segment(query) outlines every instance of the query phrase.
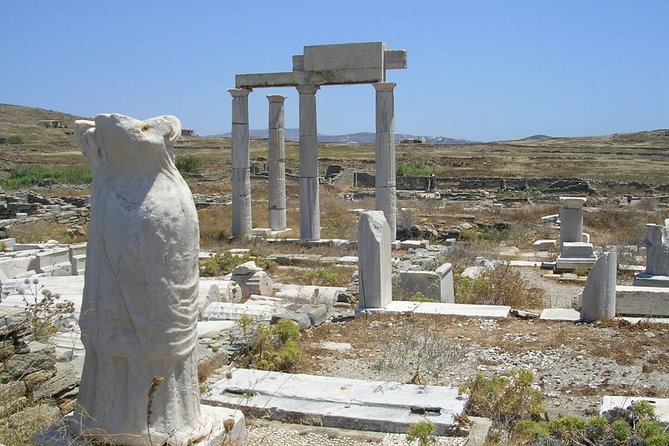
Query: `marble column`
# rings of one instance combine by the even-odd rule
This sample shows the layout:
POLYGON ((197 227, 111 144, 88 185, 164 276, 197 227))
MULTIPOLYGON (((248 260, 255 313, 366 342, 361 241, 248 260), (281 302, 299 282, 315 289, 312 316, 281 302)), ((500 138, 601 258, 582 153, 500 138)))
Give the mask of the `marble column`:
POLYGON ((286 220, 286 193, 285 170, 285 140, 284 117, 284 102, 287 96, 279 95, 268 95, 269 105, 268 168, 268 193, 269 223, 270 229, 274 231, 278 231, 286 229, 287 225, 286 220))
POLYGON ((560 201, 562 205, 560 212, 560 243, 561 247, 566 242, 583 242, 583 206, 586 201, 586 197, 560 197, 560 201))
POLYGON ((252 219, 250 171, 249 136, 248 103, 248 96, 252 89, 241 88, 228 90, 233 99, 232 104, 232 224, 232 236, 250 236, 252 228, 252 219))
POLYGON ((315 85, 301 85, 297 87, 299 94, 299 177, 300 213, 300 240, 305 241, 320 240, 320 217, 319 194, 319 174, 317 140, 317 122, 315 93, 320 88, 315 85))
POLYGON ((394 89, 397 84, 390 82, 373 83, 376 93, 376 173, 375 185, 376 193, 376 209, 383 211, 390 229, 391 241, 396 240, 396 217, 397 211, 396 200, 395 134, 394 111, 394 89))

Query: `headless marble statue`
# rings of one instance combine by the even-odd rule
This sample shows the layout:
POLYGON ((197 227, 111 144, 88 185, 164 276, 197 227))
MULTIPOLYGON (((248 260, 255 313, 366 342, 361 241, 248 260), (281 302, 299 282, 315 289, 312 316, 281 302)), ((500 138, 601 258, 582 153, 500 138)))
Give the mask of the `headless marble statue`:
POLYGON ((92 199, 83 302, 80 324, 86 355, 77 404, 75 430, 115 444, 136 445, 161 444, 183 444, 192 439, 189 432, 201 425, 196 358, 199 230, 196 210, 189 188, 175 167, 173 145, 180 134, 180 123, 176 117, 164 116, 142 121, 116 114, 100 114, 93 121, 76 121, 75 132, 77 141, 93 171, 92 199))

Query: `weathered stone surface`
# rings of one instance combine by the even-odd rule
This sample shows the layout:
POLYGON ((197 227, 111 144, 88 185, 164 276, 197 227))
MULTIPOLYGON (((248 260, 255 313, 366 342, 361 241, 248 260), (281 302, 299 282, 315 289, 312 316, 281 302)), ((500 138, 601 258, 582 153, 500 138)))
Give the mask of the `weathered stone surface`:
POLYGON ((232 97, 232 162, 233 172, 232 195, 233 204, 232 223, 232 237, 251 235, 252 224, 250 174, 249 141, 248 100, 249 93, 253 90, 244 88, 228 89, 232 97))
POLYGON ((75 132, 77 142, 93 170, 91 217, 82 311, 79 322, 86 353, 77 406, 75 430, 106 440, 111 436, 115 444, 144 445, 148 442, 146 414, 148 402, 152 401, 151 436, 152 442, 161 444, 168 439, 175 444, 187 444, 205 426, 212 428, 215 423, 201 415, 200 411, 196 356, 199 235, 197 214, 190 190, 174 165, 174 143, 180 134, 181 127, 177 117, 165 116, 142 121, 116 114, 101 114, 93 121, 76 121, 75 132), (155 377, 163 377, 159 384, 155 377))
POLYGON ((622 315, 630 315, 650 317, 669 317, 669 289, 662 287, 624 286, 621 285, 616 287, 616 313, 622 315))
POLYGON ((320 240, 320 211, 319 200, 317 130, 316 99, 315 95, 319 87, 314 85, 302 85, 297 87, 299 94, 299 149, 300 175, 299 184, 300 206, 300 239, 304 241, 320 240))
POLYGON ((312 324, 310 319, 308 315, 302 312, 287 311, 283 313, 279 313, 272 315, 270 323, 275 324, 284 319, 290 320, 296 323, 301 331, 310 328, 312 324))
POLYGON ((392 265, 391 252, 391 239, 390 230, 382 211, 366 211, 361 213, 360 217, 358 235, 358 252, 359 262, 358 266, 359 288, 359 308, 382 308, 392 301, 392 294, 391 269, 392 265))
POLYGON ((79 384, 80 377, 75 368, 71 363, 57 363, 55 366, 56 371, 55 375, 37 387, 32 391, 33 399, 38 400, 57 396, 63 393, 73 389, 79 384))
POLYGON ((5 361, 4 366, 0 375, 3 380, 14 380, 19 379, 33 373, 46 369, 52 368, 56 362, 55 347, 48 347, 46 348, 24 354, 16 354, 12 356, 5 361))
POLYGON ((273 281, 267 273, 263 271, 259 271, 252 274, 238 275, 233 274, 230 279, 237 283, 240 287, 242 291, 242 296, 247 297, 253 294, 265 296, 273 296, 273 281))
POLYGON ((459 396, 457 388, 438 386, 424 386, 378 381, 369 381, 299 374, 287 374, 246 369, 235 369, 230 380, 219 380, 208 394, 203 396, 204 401, 231 407, 241 407, 252 413, 278 419, 299 419, 308 424, 311 419, 323 426, 372 431, 405 433, 409 425, 426 419, 426 408, 434 409, 428 418, 436 424, 434 434, 443 435, 455 432, 456 419, 464 410, 466 399, 459 396))
POLYGON ((311 321, 311 325, 318 326, 327 321, 328 315, 326 306, 322 304, 306 304, 299 308, 299 312, 307 315, 311 321))
POLYGON ((258 267, 255 263, 255 261, 249 261, 239 265, 232 270, 232 275, 242 275, 253 274, 259 271, 262 271, 262 268, 258 267))
POLYGON ((551 249, 555 248, 557 244, 557 241, 553 239, 542 239, 535 241, 533 244, 533 248, 538 251, 548 251, 551 249))
POLYGON ((286 228, 286 203, 285 180, 285 150, 284 127, 284 102, 287 96, 277 95, 267 95, 269 102, 269 130, 268 153, 268 196, 269 224, 271 230, 278 231, 286 228))
POLYGON ((314 84, 342 84, 384 82, 384 58, 385 44, 378 42, 373 43, 361 43, 326 45, 305 46, 303 64, 306 82, 314 84))
POLYGON ((590 322, 602 319, 612 319, 616 313, 616 289, 617 255, 615 251, 603 253, 598 259, 589 274, 587 279, 582 298, 580 315, 583 321, 590 322))

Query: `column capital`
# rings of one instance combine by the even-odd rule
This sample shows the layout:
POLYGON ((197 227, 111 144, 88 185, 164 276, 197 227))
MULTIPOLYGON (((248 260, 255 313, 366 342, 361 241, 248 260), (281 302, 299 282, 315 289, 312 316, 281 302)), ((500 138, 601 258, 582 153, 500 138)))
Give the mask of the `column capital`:
POLYGON ((253 90, 250 88, 232 88, 227 90, 231 95, 233 97, 248 97, 248 96, 253 90))
POLYGON ((379 83, 374 83, 372 84, 377 92, 388 91, 393 91, 397 84, 393 82, 377 82, 379 83))
POLYGON ((317 85, 307 84, 301 84, 303 85, 298 85, 296 88, 298 91, 300 95, 307 94, 314 94, 321 88, 317 85))
POLYGON ((288 96, 282 95, 268 95, 266 96, 270 103, 283 103, 287 97, 288 96))

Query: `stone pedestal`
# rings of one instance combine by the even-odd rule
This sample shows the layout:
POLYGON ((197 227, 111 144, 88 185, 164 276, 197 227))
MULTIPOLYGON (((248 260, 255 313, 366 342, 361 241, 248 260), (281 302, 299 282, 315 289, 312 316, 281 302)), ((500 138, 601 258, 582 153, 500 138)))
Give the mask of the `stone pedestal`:
POLYGON ((358 237, 358 247, 359 309, 376 308, 383 308, 392 301, 392 283, 391 276, 392 272, 391 241, 390 230, 382 211, 365 211, 360 214, 358 237))
POLYGON ((583 204, 588 200, 584 197, 560 197, 560 201, 562 205, 560 212, 560 253, 556 260, 556 270, 571 270, 579 268, 584 268, 591 269, 597 260, 592 244, 584 242, 583 225, 583 204))
POLYGON ((395 146, 394 99, 393 90, 397 84, 390 82, 373 83, 376 93, 376 159, 375 163, 376 167, 375 187, 376 191, 376 209, 383 211, 390 229, 391 241, 396 240, 396 216, 397 212, 396 201, 396 179, 395 146))
POLYGON ((301 85, 297 87, 299 94, 299 184, 300 206, 300 240, 305 241, 320 240, 320 217, 319 194, 319 173, 317 139, 317 120, 315 95, 319 88, 315 85, 301 85))
POLYGON ((241 236, 245 237, 250 236, 252 227, 251 189, 250 180, 249 130, 248 113, 248 96, 252 90, 244 88, 228 89, 232 97, 232 169, 232 228, 231 232, 233 237, 241 236))
POLYGON ((268 95, 269 105, 268 168, 268 192, 269 226, 272 231, 281 231, 287 228, 286 217, 285 156, 284 103, 286 96, 279 95, 268 95))
POLYGON ((646 235, 644 243, 646 250, 646 268, 644 272, 635 275, 634 286, 660 287, 669 287, 669 243, 666 242, 664 236, 665 226, 654 224, 646 224, 646 235))
POLYGON ((611 319, 615 317, 616 311, 616 288, 617 266, 617 255, 614 250, 613 252, 604 252, 597 260, 588 276, 581 302, 581 320, 591 322, 603 319, 611 319))

